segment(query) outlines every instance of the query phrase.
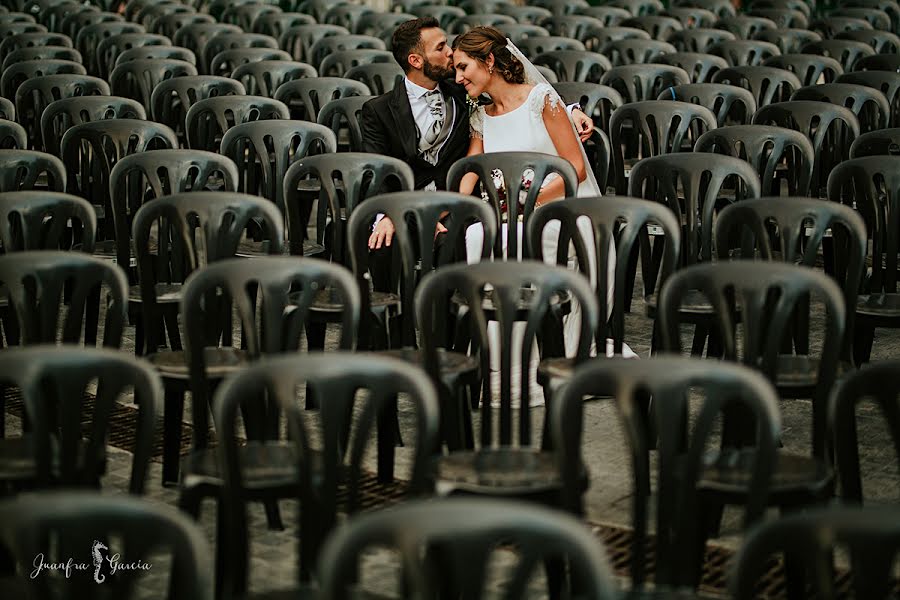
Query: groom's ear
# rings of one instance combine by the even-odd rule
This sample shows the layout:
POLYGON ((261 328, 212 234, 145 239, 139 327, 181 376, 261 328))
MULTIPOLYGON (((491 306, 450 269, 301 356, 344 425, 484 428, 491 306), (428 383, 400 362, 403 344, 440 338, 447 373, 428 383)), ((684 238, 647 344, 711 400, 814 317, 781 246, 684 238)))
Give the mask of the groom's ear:
POLYGON ((409 66, 414 69, 421 70, 424 65, 424 59, 422 55, 414 52, 410 52, 407 59, 409 66))

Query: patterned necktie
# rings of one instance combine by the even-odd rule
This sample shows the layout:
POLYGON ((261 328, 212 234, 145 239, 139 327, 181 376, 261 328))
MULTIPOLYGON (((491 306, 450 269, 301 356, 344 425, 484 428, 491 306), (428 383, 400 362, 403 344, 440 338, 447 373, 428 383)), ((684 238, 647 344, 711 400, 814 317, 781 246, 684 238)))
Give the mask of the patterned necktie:
POLYGON ((428 146, 433 145, 437 139, 443 127, 444 121, 444 115, 443 98, 440 89, 436 88, 428 92, 424 96, 430 112, 434 120, 429 130, 424 133, 424 140, 428 146))

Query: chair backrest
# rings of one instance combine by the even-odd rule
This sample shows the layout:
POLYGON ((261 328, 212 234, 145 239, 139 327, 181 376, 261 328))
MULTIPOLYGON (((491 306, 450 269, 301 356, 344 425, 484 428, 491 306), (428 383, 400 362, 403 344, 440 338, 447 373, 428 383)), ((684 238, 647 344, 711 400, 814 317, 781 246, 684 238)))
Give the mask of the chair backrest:
POLYGON ((74 47, 71 37, 59 33, 37 32, 29 32, 1 38, 0 45, 0 55, 4 58, 17 49, 47 46, 59 46, 74 47))
POLYGON ((371 91, 364 83, 349 79, 338 77, 319 77, 292 81, 284 83, 277 89, 274 97, 288 105, 294 118, 309 120, 315 122, 320 111, 327 103, 333 100, 353 96, 370 95, 371 91))
POLYGON ((264 120, 250 122, 235 126, 228 130, 222 138, 221 149, 222 154, 232 159, 238 167, 238 190, 270 199, 284 214, 285 210, 283 183, 287 169, 295 162, 310 155, 336 153, 336 138, 330 129, 322 125, 305 121, 289 120, 264 120))
MULTIPOLYGON (((837 470, 841 500, 845 503, 864 504, 864 494, 862 479, 863 465, 861 460, 857 424, 862 414, 873 415, 868 409, 860 410, 863 401, 871 401, 878 406, 878 412, 893 443, 895 468, 900 468, 900 407, 896 374, 899 368, 896 360, 873 362, 850 374, 838 384, 829 407, 829 436, 837 470)), ((896 503, 897 494, 885 489, 867 488, 870 501, 876 498, 896 503)), ((879 461, 879 467, 887 466, 882 457, 879 461)))
MULTIPOLYGON (((203 48, 202 54, 197 54, 205 68, 204 74, 217 75, 224 74, 211 71, 213 61, 217 55, 226 50, 250 48, 266 48, 276 50, 280 49, 277 42, 273 37, 259 34, 246 33, 242 32, 221 32, 214 35, 208 40, 203 48)), ((227 70, 230 72, 233 68, 227 70)))
POLYGON ((836 78, 835 83, 846 83, 866 86, 881 91, 888 101, 891 110, 888 120, 888 126, 900 125, 900 73, 881 71, 855 71, 846 73, 836 78))
POLYGON ((241 83, 228 77, 205 76, 195 76, 193 77, 179 77, 160 82, 153 91, 151 95, 151 108, 149 114, 153 119, 166 124, 178 133, 180 139, 185 139, 185 123, 187 112, 197 102, 212 97, 231 95, 245 95, 246 91, 241 83))
POLYGON ((100 42, 105 38, 124 33, 145 33, 144 27, 135 23, 130 23, 122 21, 107 21, 87 25, 77 30, 77 35, 74 36, 75 46, 86 60, 85 66, 89 74, 97 76, 100 72, 99 55, 97 51, 100 42))
POLYGON ((786 561, 796 561, 804 566, 804 570, 788 573, 798 575, 804 572, 810 576, 796 585, 812 584, 812 593, 823 600, 832 600, 849 595, 860 598, 887 598, 895 593, 897 557, 900 546, 900 513, 895 506, 878 509, 850 507, 831 507, 791 514, 761 526, 749 535, 738 553, 736 567, 731 587, 734 599, 745 600, 755 597, 756 583, 771 563, 773 555, 784 553, 786 561), (852 568, 848 589, 839 592, 836 580, 834 557, 838 552, 847 557, 852 568))
POLYGON ((322 107, 317 118, 317 122, 330 128, 335 135, 338 142, 338 151, 359 152, 363 150, 362 133, 360 122, 360 118, 363 105, 374 96, 351 96, 331 101, 322 107), (342 129, 346 128, 347 136, 342 135, 342 129), (347 145, 343 145, 343 139, 347 139, 347 145))
POLYGON ((825 35, 822 40, 809 43, 801 48, 801 52, 830 56, 839 62, 846 73, 856 68, 856 63, 864 58, 875 55, 875 51, 868 43, 850 40, 831 39, 831 35, 825 35))
POLYGON ((806 28, 808 25, 808 14, 800 10, 784 7, 769 7, 767 8, 755 8, 747 13, 751 16, 766 18, 776 23, 779 28, 806 28))
POLYGON ((401 342, 404 347, 417 347, 414 314, 414 293, 420 279, 435 270, 464 258, 457 255, 459 250, 464 247, 467 228, 475 223, 481 224, 484 234, 480 256, 485 259, 489 257, 494 244, 497 228, 493 211, 483 202, 471 197, 451 192, 437 192, 405 191, 378 195, 368 198, 350 214, 347 228, 348 244, 354 272, 360 285, 368 286, 365 276, 369 272, 370 258, 367 243, 371 233, 370 224, 378 214, 383 214, 395 224, 394 241, 400 253, 400 269, 397 277, 401 307, 401 342), (440 219, 447 229, 444 241, 436 248, 434 232, 440 219))
POLYGON ((276 89, 285 82, 308 77, 316 77, 318 74, 315 68, 305 63, 283 60, 261 60, 240 65, 231 73, 231 77, 241 82, 248 94, 273 97, 276 89))
POLYGON ((599 82, 603 74, 612 68, 612 64, 608 58, 600 53, 575 50, 559 50, 546 52, 535 58, 534 64, 550 67, 561 82, 599 82))
POLYGON ((89 549, 102 558, 101 549, 108 551, 108 557, 119 554, 121 564, 137 565, 132 569, 119 569, 113 576, 105 566, 104 585, 97 585, 93 569, 73 570, 73 576, 59 581, 49 573, 41 573, 35 581, 27 581, 36 585, 36 597, 49 599, 62 593, 65 598, 92 597, 102 600, 115 598, 124 600, 139 597, 136 590, 142 589, 141 575, 146 573, 147 557, 161 549, 170 557, 172 590, 178 590, 177 598, 183 594, 199 600, 212 600, 213 592, 211 550, 205 536, 195 523, 178 511, 155 502, 135 498, 100 495, 94 492, 55 491, 42 494, 29 494, 5 501, 0 507, 0 538, 5 549, 24 570, 32 568, 35 556, 45 556, 47 563, 63 564, 74 557, 86 556, 89 549), (110 541, 115 538, 121 546, 110 548, 98 540, 110 541), (47 544, 48 538, 58 540, 51 551, 47 544))
POLYGON ((900 55, 887 53, 880 53, 867 56, 861 56, 853 63, 853 69, 862 71, 875 70, 880 70, 896 72, 900 69, 900 55))
POLYGON ((861 19, 869 23, 870 26, 876 30, 882 30, 886 31, 890 30, 892 25, 890 16, 882 10, 866 7, 841 7, 836 10, 832 10, 829 14, 834 17, 845 17, 855 19, 861 19))
POLYGON ((800 52, 802 47, 810 43, 819 41, 822 39, 820 34, 804 28, 780 28, 765 30, 757 33, 753 38, 775 44, 779 49, 782 55, 785 55, 800 52))
MULTIPOLYGON (((517 44, 530 37, 545 36, 549 36, 550 32, 545 28, 533 23, 528 23, 522 20, 522 17, 517 17, 517 23, 501 25, 496 28, 512 41, 517 44)), ((544 10, 539 7, 513 7, 527 10, 544 10)))
POLYGON ((900 196, 900 175, 895 171, 900 165, 900 158, 892 156, 869 156, 847 160, 836 166, 830 174, 828 182, 828 198, 832 201, 845 204, 859 211, 865 222, 871 244, 872 267, 863 285, 864 293, 877 294, 883 292, 894 293, 898 290, 897 261, 898 240, 895 232, 900 228, 894 211, 900 196))
POLYGON ((617 184, 617 193, 623 195, 627 193, 625 169, 625 160, 634 156, 625 156, 629 148, 641 154, 640 158, 679 152, 693 147, 699 137, 717 127, 715 115, 707 108, 691 103, 675 101, 648 100, 625 104, 613 113, 610 124, 610 138, 617 184))
POLYGON ((13 252, 0 256, 0 280, 5 285, 7 297, 17 320, 21 345, 50 344, 54 343, 95 345, 98 333, 97 313, 101 299, 101 287, 105 289, 106 315, 103 330, 103 346, 119 348, 126 317, 128 286, 124 271, 113 263, 79 252, 40 250, 33 251, 13 252), (62 316, 61 309, 65 303, 67 309, 62 316))
MULTIPOLYGON (((660 284, 677 268, 681 246, 681 226, 667 206, 630 197, 605 196, 601 202, 599 198, 572 198, 550 203, 535 214, 529 223, 528 240, 530 244, 530 255, 539 261, 554 260, 561 266, 567 266, 569 239, 574 245, 580 271, 595 285, 596 291, 594 299, 601 315, 594 337, 597 348, 605 348, 607 339, 612 339, 614 353, 621 356, 625 335, 625 312, 630 303, 626 296, 630 289, 627 283, 637 264, 624 258, 633 256, 638 244, 642 246, 647 237, 647 227, 652 225, 660 228, 665 237, 657 242, 665 246, 655 251, 660 253, 661 269, 656 281, 660 284), (557 257, 543 256, 543 236, 548 223, 558 220, 560 224, 557 257), (583 216, 589 220, 591 235, 586 239, 577 223, 583 216), (613 303, 609 305, 609 283, 613 282, 613 303)), ((656 291, 651 284, 651 293, 656 291)))
POLYGON ((705 53, 712 46, 723 41, 734 40, 738 38, 732 33, 723 29, 697 28, 689 28, 682 31, 676 32, 669 38, 669 43, 673 44, 679 51, 705 53))
POLYGON ((744 525, 748 526, 764 515, 771 476, 775 466, 778 440, 781 432, 777 393, 764 377, 740 365, 715 363, 689 358, 665 356, 639 361, 619 358, 590 360, 576 369, 552 407, 551 424, 566 489, 577 489, 582 462, 583 406, 585 396, 613 397, 622 421, 634 476, 632 515, 634 531, 631 552, 632 586, 641 587, 646 579, 649 515, 651 448, 655 448, 658 461, 655 495, 656 501, 656 585, 691 585, 703 559, 697 555, 697 541, 703 522, 698 506, 700 497, 697 487, 710 460, 715 464, 728 465, 742 453, 732 440, 724 439, 715 456, 710 456, 711 432, 720 414, 727 422, 729 410, 737 404, 753 416, 755 427, 755 451, 747 459, 747 494, 744 509, 744 525), (688 429, 689 397, 696 397, 701 392, 701 405, 688 429), (658 440, 648 439, 646 417, 648 399, 653 403, 650 418, 658 440))
POLYGON ((738 39, 730 41, 722 41, 706 49, 708 53, 724 58, 732 67, 741 66, 754 66, 762 64, 766 60, 781 53, 779 49, 775 44, 759 40, 738 39))
POLYGON ((713 76, 717 71, 729 67, 728 63, 724 58, 710 54, 689 52, 676 52, 658 57, 657 62, 682 68, 688 73, 693 83, 701 83, 710 82, 713 76))
MULTIPOLYGON (((678 20, 683 26, 681 30, 695 28, 709 28, 713 27, 719 17, 710 8, 699 6, 674 6, 674 3, 661 14, 672 17, 678 20)), ((668 39, 670 39, 676 32, 672 32, 668 39)))
POLYGON ((611 87, 597 83, 579 82, 566 82, 553 84, 554 88, 567 103, 578 103, 584 112, 594 120, 595 126, 605 132, 609 131, 609 125, 611 114, 625 103, 620 93, 611 87))
POLYGON ((27 250, 63 250, 77 247, 88 254, 93 253, 97 222, 96 214, 92 206, 82 198, 58 192, 23 191, 0 193, 0 243, 6 253, 27 250))
MULTIPOLYGON (((547 177, 554 174, 564 180, 564 197, 575 197, 578 185, 578 178, 573 165, 563 158, 536 152, 493 152, 463 157, 452 164, 447 173, 447 190, 458 190, 462 178, 468 173, 476 173, 482 183, 482 193, 486 195, 492 206, 498 224, 503 222, 518 223, 520 215, 525 229, 533 212, 540 189, 547 177), (503 192, 494 183, 494 170, 502 174, 503 192)), ((502 235, 495 240, 494 259, 515 261, 518 256, 527 257, 528 249, 524 241, 519 239, 518 227, 509 227, 506 251, 504 255, 502 235)))
POLYGON ((690 83, 690 76, 681 68, 667 65, 651 64, 636 64, 614 67, 604 74, 600 81, 601 84, 607 85, 618 91, 627 102, 632 102, 655 99, 667 88, 677 85, 690 83))
POLYGON ((325 37, 347 35, 351 33, 343 26, 316 23, 314 24, 304 24, 291 26, 282 33, 279 42, 280 47, 292 55, 293 60, 306 62, 310 64, 315 64, 311 50, 314 44, 325 37))
POLYGON ((653 40, 667 41, 673 33, 685 29, 680 20, 673 17, 662 15, 644 15, 630 18, 621 22, 622 26, 638 28, 648 32, 653 40))
POLYGON ((871 46, 876 53, 895 53, 900 52, 900 37, 890 31, 874 30, 862 30, 842 32, 836 35, 835 39, 842 40, 851 40, 865 43, 871 46))
POLYGON ((197 76, 197 69, 190 63, 182 60, 166 59, 138 59, 122 63, 114 68, 109 77, 112 94, 130 98, 140 101, 146 110, 150 110, 152 92, 158 83, 164 80, 185 76, 197 76))
POLYGON ((324 57, 318 66, 318 72, 323 76, 346 77, 346 73, 351 69, 359 66, 373 64, 387 64, 398 66, 391 52, 379 49, 353 49, 333 52, 324 57))
POLYGON ((542 564, 542 559, 564 559, 571 566, 572 587, 585 597, 606 600, 617 597, 616 587, 603 549, 583 525, 571 516, 532 504, 483 498, 471 499, 454 498, 425 502, 410 502, 389 510, 359 516, 332 536, 322 550, 320 562, 321 591, 323 600, 344 600, 351 595, 346 582, 353 581, 367 550, 386 546, 400 553, 405 596, 418 599, 435 597, 444 591, 454 597, 479 598, 484 596, 487 575, 499 548, 514 547, 517 553, 515 576, 494 591, 501 598, 519 598, 542 564), (434 554, 440 548, 440 569, 433 564, 434 554))
POLYGON ((599 317, 593 290, 587 278, 566 268, 531 260, 483 262, 445 266, 422 279, 416 297, 416 316, 421 334, 425 368, 434 381, 440 381, 439 348, 451 348, 450 339, 464 334, 478 350, 482 373, 490 373, 491 354, 500 354, 499 430, 495 432, 491 377, 482 377, 482 413, 480 443, 482 447, 511 446, 535 446, 531 435, 530 394, 531 359, 537 335, 546 334, 544 344, 550 346, 551 329, 561 331, 561 316, 567 302, 578 301, 582 311, 575 355, 577 363, 587 358, 599 317), (513 344, 513 328, 517 321, 526 323, 521 344, 521 373, 515 374, 512 368, 512 352, 520 346, 513 344), (452 296, 467 309, 467 314, 456 325, 457 331, 451 336, 448 331, 449 304, 452 296), (490 320, 498 322, 497 336, 488 335, 488 316, 484 308, 487 296, 493 309, 490 320), (518 419, 513 418, 513 387, 517 383, 519 395, 518 419), (518 436, 513 437, 517 421, 518 436))
POLYGON ((174 13, 159 16, 150 25, 149 30, 153 33, 164 35, 170 39, 174 39, 175 35, 182 28, 194 24, 211 24, 215 23, 215 19, 211 16, 207 14, 195 13, 174 13))
POLYGON ((226 48, 210 58, 207 70, 209 75, 230 76, 238 66, 261 61, 291 61, 291 56, 286 52, 277 48, 265 47, 256 47, 242 48, 226 48))
POLYGON ((713 152, 737 157, 749 162, 760 176, 761 192, 764 196, 779 195, 782 176, 787 180, 788 194, 794 196, 803 196, 809 193, 815 161, 815 153, 809 138, 801 132, 781 127, 762 125, 737 125, 717 128, 702 135, 696 142, 695 152, 713 152), (779 173, 778 166, 786 163, 788 167, 786 174, 779 173))
POLYGON ((830 57, 812 54, 793 53, 769 58, 764 61, 763 65, 787 70, 793 72, 800 80, 803 86, 815 85, 821 82, 826 83, 834 82, 837 77, 843 73, 843 68, 838 61, 830 57))
POLYGON ((288 108, 283 102, 264 96, 251 96, 243 95, 220 95, 196 101, 188 110, 185 119, 185 128, 187 144, 189 148, 216 152, 220 150, 222 138, 232 127, 253 121, 276 119, 285 120, 291 118, 288 108))
POLYGON ((53 45, 51 46, 31 47, 18 49, 11 52, 3 58, 2 69, 4 70, 8 67, 16 63, 27 61, 50 59, 71 61, 77 63, 82 63, 82 58, 79 52, 73 48, 68 46, 59 46, 53 45))
POLYGON ((268 242, 268 254, 281 254, 284 243, 284 219, 274 204, 262 198, 231 192, 187 192, 154 199, 139 208, 132 222, 132 238, 134 246, 148 349, 154 353, 162 341, 155 339, 159 334, 154 321, 157 317, 157 285, 181 283, 193 272, 203 265, 234 256, 250 222, 259 226, 263 240, 268 242), (158 239, 168 239, 170 244, 151 244, 150 232, 158 224, 158 239))
POLYGON ((163 397, 161 379, 149 365, 118 350, 64 346, 37 346, 6 349, 0 367, 0 383, 19 389, 31 429, 36 470, 35 487, 99 487, 100 479, 106 468, 106 445, 113 423, 111 419, 119 398, 128 392, 134 392, 137 408, 129 491, 135 495, 143 492, 155 435, 155 412, 163 397), (82 430, 83 423, 90 423, 89 435, 85 436, 82 430), (93 402, 85 401, 89 394, 93 402))
POLYGON ((343 74, 345 78, 359 81, 366 85, 375 95, 383 94, 392 90, 398 82, 402 81, 404 75, 403 71, 396 62, 376 62, 368 64, 362 64, 352 67, 343 74))
POLYGON ((828 102, 849 108, 858 117, 860 130, 863 133, 887 127, 891 109, 887 99, 881 91, 867 86, 847 83, 828 83, 800 88, 791 96, 791 100, 811 100, 823 102, 828 102))
POLYGON ((29 79, 49 75, 86 75, 86 69, 79 63, 67 60, 51 59, 43 59, 41 60, 29 60, 13 64, 3 70, 2 78, 0 78, 0 92, 7 99, 14 100, 16 96, 16 91, 21 83, 29 79))
POLYGON ((101 95, 91 95, 89 96, 75 96, 52 101, 43 111, 40 118, 41 137, 45 151, 54 155, 60 155, 60 143, 64 134, 71 127, 82 123, 106 119, 129 119, 146 120, 147 114, 143 107, 138 101, 120 97, 101 95))
POLYGON ((258 16, 252 25, 253 33, 258 33, 272 36, 278 39, 289 28, 297 25, 308 24, 315 24, 315 19, 312 15, 295 12, 269 12, 258 16))
MULTIPOLYGON (((724 358, 759 369, 774 383, 776 378, 780 348, 792 330, 791 323, 798 310, 810 310, 806 304, 810 295, 824 304, 825 315, 814 398, 824 401, 836 377, 838 360, 845 340, 846 308, 842 290, 834 280, 822 272, 806 267, 789 264, 748 260, 734 261, 696 264, 675 272, 663 286, 659 303, 660 325, 664 349, 673 352, 681 352, 679 328, 683 316, 678 312, 686 295, 696 291, 711 304, 714 324, 721 337, 724 358), (738 321, 735 306, 740 306, 741 339, 737 337, 738 321)), ((824 431, 813 431, 812 451, 815 456, 824 456, 824 431)), ((824 415, 824 407, 814 407, 813 415, 824 415)), ((814 422, 814 426, 825 427, 823 418, 820 423, 814 422)))
POLYGON ((718 71, 713 78, 714 83, 724 83, 734 85, 749 90, 754 96, 758 108, 774 102, 785 101, 791 99, 791 95, 802 85, 798 77, 789 71, 779 68, 763 66, 738 66, 718 71))
POLYGON ((273 426, 246 428, 250 441, 285 440, 284 435, 279 435, 279 421, 286 420, 289 439, 296 449, 295 468, 300 479, 301 531, 300 578, 307 581, 314 571, 323 538, 335 527, 340 499, 339 484, 344 483, 349 490, 346 507, 351 514, 359 510, 363 458, 376 423, 390 415, 398 394, 403 394, 415 409, 414 453, 411 463, 411 480, 414 491, 427 489, 432 456, 438 442, 440 408, 436 389, 421 369, 395 358, 346 352, 291 354, 257 361, 220 385, 214 401, 215 421, 221 433, 220 443, 226 486, 239 496, 246 493, 239 462, 239 450, 235 438, 238 409, 243 413, 245 426, 249 424, 248 416, 277 418, 273 426), (303 385, 320 400, 319 418, 314 418, 298 403, 296 393, 303 385), (320 440, 321 450, 313 453, 313 440, 320 440), (354 419, 355 407, 362 409, 354 419), (268 415, 260 413, 268 407, 268 415))
POLYGON ((307 62, 317 66, 321 65, 324 59, 328 56, 341 51, 368 49, 384 51, 386 46, 383 41, 377 37, 351 34, 347 35, 335 35, 323 37, 311 45, 310 52, 307 62))
POLYGON ((729 156, 712 156, 701 153, 679 153, 646 158, 636 163, 632 169, 629 184, 629 194, 634 197, 643 198, 666 205, 683 225, 681 263, 686 265, 713 260, 713 247, 714 217, 726 189, 734 191, 735 201, 739 203, 746 199, 760 197, 759 177, 753 167, 745 161, 729 156))
POLYGON ((14 121, 0 120, 0 148, 5 149, 27 149, 28 145, 27 132, 23 127, 14 121))
POLYGON ((97 46, 99 75, 104 78, 108 77, 115 65, 120 55, 127 50, 148 46, 171 46, 171 40, 167 37, 162 35, 149 33, 125 33, 104 38, 97 46))
POLYGON ((854 141, 850 149, 850 158, 857 158, 867 156, 892 155, 900 155, 900 128, 891 128, 889 129, 883 129, 862 134, 854 141))
POLYGON ((0 192, 9 192, 31 190, 65 191, 67 178, 65 168, 60 160, 54 156, 42 152, 23 150, 4 149, 0 151, 0 192))
POLYGON ((718 127, 736 124, 749 124, 756 109, 756 100, 750 91, 736 86, 718 83, 696 83, 674 86, 662 91, 657 100, 674 100, 696 104, 708 108, 714 112, 718 127))
POLYGON ((667 42, 655 40, 629 39, 624 39, 608 42, 598 51, 608 57, 613 66, 656 63, 656 59, 665 54, 677 52, 676 48, 667 42))
POLYGON ((205 50, 207 45, 212 38, 221 33, 243 33, 241 29, 235 25, 213 22, 211 23, 198 23, 186 24, 176 31, 172 39, 174 45, 186 48, 192 51, 198 59, 198 67, 204 75, 207 66, 205 50))
POLYGON ((801 100, 770 104, 759 109, 753 118, 753 124, 778 126, 799 131, 808 137, 812 143, 815 158, 809 193, 816 197, 824 197, 828 175, 835 166, 848 158, 850 146, 859 134, 859 122, 853 112, 840 106, 827 103, 801 100))
POLYGON ((599 30, 591 32, 591 37, 587 41, 586 47, 590 46, 592 51, 597 51, 603 47, 609 42, 626 39, 639 39, 650 40, 650 34, 641 29, 630 27, 615 26, 611 27, 605 27, 599 30))

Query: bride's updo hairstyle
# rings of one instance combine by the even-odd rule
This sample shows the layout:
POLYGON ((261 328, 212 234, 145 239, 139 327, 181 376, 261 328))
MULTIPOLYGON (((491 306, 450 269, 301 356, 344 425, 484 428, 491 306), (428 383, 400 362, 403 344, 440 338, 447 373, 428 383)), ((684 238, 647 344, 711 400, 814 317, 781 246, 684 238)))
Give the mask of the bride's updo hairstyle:
POLYGON ((495 28, 487 26, 479 26, 455 38, 452 46, 453 50, 460 50, 484 65, 492 53, 494 57, 494 70, 500 74, 506 82, 516 84, 525 83, 525 77, 524 66, 507 48, 508 41, 505 35, 495 28))

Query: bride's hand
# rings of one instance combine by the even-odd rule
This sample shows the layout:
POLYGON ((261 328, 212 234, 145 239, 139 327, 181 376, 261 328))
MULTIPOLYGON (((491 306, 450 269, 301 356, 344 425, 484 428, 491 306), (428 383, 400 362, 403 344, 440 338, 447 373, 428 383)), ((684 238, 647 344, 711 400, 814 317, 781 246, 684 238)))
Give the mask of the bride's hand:
POLYGON ((369 249, 380 249, 383 245, 387 247, 391 245, 392 240, 395 230, 392 222, 388 217, 383 217, 375 226, 368 242, 369 249))
POLYGON ((572 118, 577 132, 578 132, 581 142, 586 142, 591 136, 594 130, 594 125, 592 119, 579 109, 574 109, 572 112, 572 118))

